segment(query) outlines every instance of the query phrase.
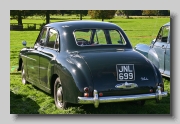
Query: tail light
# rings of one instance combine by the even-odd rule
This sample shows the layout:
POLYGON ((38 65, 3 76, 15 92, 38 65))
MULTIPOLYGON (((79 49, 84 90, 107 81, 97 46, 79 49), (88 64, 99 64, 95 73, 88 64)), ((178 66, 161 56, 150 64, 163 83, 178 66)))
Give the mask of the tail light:
POLYGON ((89 97, 89 93, 84 93, 84 97, 89 97))
POLYGON ((85 97, 89 97, 89 88, 88 87, 84 87, 84 93, 85 91, 84 96, 85 97))
POLYGON ((89 88, 88 87, 84 87, 84 92, 87 92, 85 93, 89 92, 89 88))
POLYGON ((153 91, 153 89, 150 89, 150 93, 154 92, 153 91))
POLYGON ((100 91, 99 96, 103 96, 103 92, 102 94, 100 91))

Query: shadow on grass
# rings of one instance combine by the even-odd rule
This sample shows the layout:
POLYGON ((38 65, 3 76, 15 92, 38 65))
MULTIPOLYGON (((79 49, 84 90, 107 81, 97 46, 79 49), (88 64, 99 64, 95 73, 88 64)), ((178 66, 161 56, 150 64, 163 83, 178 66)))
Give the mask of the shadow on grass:
POLYGON ((76 111, 75 112, 75 113, 88 114, 121 114, 125 115, 128 114, 147 115, 151 115, 155 114, 162 115, 170 115, 170 94, 168 94, 168 97, 163 98, 161 102, 160 103, 156 103, 155 100, 147 100, 144 106, 142 106, 138 104, 135 102, 130 102, 112 103, 108 103, 100 104, 98 108, 94 108, 94 105, 74 105, 76 111), (80 109, 77 109, 78 108, 80 109))
POLYGON ((10 114, 39 114, 39 112, 38 111, 40 107, 39 106, 36 102, 29 98, 28 98, 25 96, 14 94, 11 90, 10 93, 10 114))

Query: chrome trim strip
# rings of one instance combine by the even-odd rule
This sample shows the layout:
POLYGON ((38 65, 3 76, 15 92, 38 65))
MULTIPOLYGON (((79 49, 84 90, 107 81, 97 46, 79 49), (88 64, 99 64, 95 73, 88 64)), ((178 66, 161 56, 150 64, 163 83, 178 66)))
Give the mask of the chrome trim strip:
POLYGON ((20 55, 28 59, 30 59, 34 61, 36 61, 36 59, 31 58, 24 55, 20 55))
POLYGON ((143 94, 135 95, 118 96, 114 96, 98 97, 97 93, 98 94, 97 90, 94 90, 94 92, 95 96, 93 97, 78 97, 78 103, 81 104, 95 104, 93 105, 97 108, 100 102, 101 103, 106 103, 115 102, 119 102, 134 101, 139 100, 154 99, 161 100, 163 96, 164 97, 167 97, 168 93, 167 95, 167 92, 159 92, 159 88, 157 89, 158 91, 158 93, 143 94))
POLYGON ((170 79, 170 75, 168 75, 161 73, 162 76, 169 77, 170 79))

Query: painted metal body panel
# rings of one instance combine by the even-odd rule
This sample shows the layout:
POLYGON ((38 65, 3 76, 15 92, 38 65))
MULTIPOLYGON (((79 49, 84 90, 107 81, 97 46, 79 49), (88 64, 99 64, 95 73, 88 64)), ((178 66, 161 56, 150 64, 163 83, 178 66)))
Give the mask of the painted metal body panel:
MULTIPOLYGON (((86 86, 89 90, 89 98, 94 98, 95 92, 96 91, 100 92, 104 97, 117 96, 137 95, 146 94, 151 94, 149 90, 152 90, 152 93, 156 93, 157 85, 163 85, 162 77, 158 69, 145 57, 138 52, 133 50, 132 46, 123 30, 118 26, 112 23, 89 21, 70 21, 68 22, 60 22, 47 24, 42 30, 39 35, 33 47, 31 48, 26 47, 20 51, 19 58, 19 66, 18 71, 22 70, 21 69, 21 62, 23 62, 26 74, 26 80, 36 86, 48 93, 53 93, 54 87, 55 78, 59 77, 63 88, 63 97, 64 101, 72 103, 80 103, 79 98, 83 99, 85 93, 84 89, 86 86), (97 31, 102 30, 98 35, 103 32, 106 40, 108 44, 84 45, 78 45, 75 33, 76 30, 79 30, 85 33, 87 29, 92 31, 90 39, 97 37, 93 31, 97 31), (118 41, 113 44, 111 34, 118 31, 121 41, 123 38, 124 44, 118 41), (51 39, 55 38, 55 41, 51 40, 51 39)), ((102 39, 100 36, 98 40, 102 39)))
POLYGON ((137 44, 134 49, 139 52, 141 53, 151 61, 160 71, 163 76, 170 77, 170 23, 171 22, 167 23, 161 27, 157 36, 157 38, 152 41, 150 45, 142 44, 137 44))

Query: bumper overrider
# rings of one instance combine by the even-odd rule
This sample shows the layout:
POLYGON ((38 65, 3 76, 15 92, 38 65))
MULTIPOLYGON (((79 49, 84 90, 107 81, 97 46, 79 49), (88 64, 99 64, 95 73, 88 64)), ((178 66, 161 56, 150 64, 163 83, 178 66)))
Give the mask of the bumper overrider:
POLYGON ((167 92, 161 92, 161 88, 162 87, 158 86, 156 92, 156 93, 143 94, 133 95, 117 96, 112 96, 102 97, 98 97, 98 91, 96 90, 94 90, 94 97, 78 97, 78 103, 81 104, 94 104, 95 108, 98 108, 99 104, 102 103, 118 102, 122 102, 131 101, 143 100, 154 99, 158 101, 162 99, 162 97, 167 97, 168 93, 167 95, 167 92))

